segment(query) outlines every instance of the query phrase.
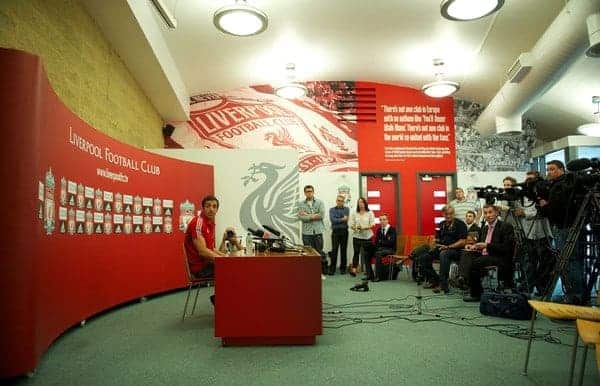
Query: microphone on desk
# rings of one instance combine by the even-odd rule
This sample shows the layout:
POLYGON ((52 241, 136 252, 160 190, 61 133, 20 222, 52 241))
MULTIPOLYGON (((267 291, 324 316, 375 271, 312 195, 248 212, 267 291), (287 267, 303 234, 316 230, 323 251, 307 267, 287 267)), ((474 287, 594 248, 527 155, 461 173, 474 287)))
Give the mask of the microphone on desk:
POLYGON ((248 231, 254 236, 265 240, 280 240, 280 238, 270 233, 270 232, 259 229, 254 230, 248 227, 248 231))
POLYGON ((267 225, 262 225, 263 228, 270 232, 274 235, 278 237, 281 237, 281 232, 277 230, 274 229, 274 228, 267 225))

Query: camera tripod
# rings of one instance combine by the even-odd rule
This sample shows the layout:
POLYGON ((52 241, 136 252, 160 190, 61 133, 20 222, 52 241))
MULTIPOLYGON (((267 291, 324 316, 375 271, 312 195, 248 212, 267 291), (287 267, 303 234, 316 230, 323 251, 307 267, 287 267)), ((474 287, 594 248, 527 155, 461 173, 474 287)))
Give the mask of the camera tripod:
MULTIPOLYGON (((552 275, 552 279, 548 284, 543 294, 542 301, 547 301, 550 297, 559 277, 562 277, 564 287, 567 295, 572 294, 572 284, 568 275, 568 267, 569 261, 576 248, 583 229, 588 225, 595 229, 600 225, 600 184, 596 182, 595 186, 586 193, 581 203, 574 221, 568 233, 565 244, 556 262, 552 275)), ((595 243, 589 250, 592 266, 587 285, 584 282, 583 295, 583 300, 584 303, 598 277, 598 273, 600 268, 598 240, 596 238, 595 243)), ((523 372, 523 375, 527 375, 528 364, 532 341, 535 319, 538 312, 534 309, 532 313, 527 350, 523 372)), ((573 373, 571 368, 571 378, 573 373)))
MULTIPOLYGON (((578 241, 585 226, 597 227, 600 223, 600 188, 596 186, 585 194, 573 223, 569 230, 564 246, 556 262, 552 275, 552 279, 548 284, 543 294, 542 300, 545 301, 549 299, 557 282, 561 276, 567 295, 573 290, 569 276, 565 274, 568 270, 568 262, 578 246, 578 241)), ((592 288, 598 276, 599 264, 598 245, 589 249, 592 262, 592 267, 588 283, 584 283, 584 291, 592 288)))
POLYGON ((530 258, 529 247, 527 243, 528 237, 527 237, 531 232, 534 222, 530 227, 527 234, 526 234, 521 222, 520 218, 515 215, 515 206, 510 204, 505 220, 507 222, 514 226, 515 234, 515 242, 516 246, 513 269, 516 274, 514 286, 517 292, 529 292, 529 285, 527 275, 525 269, 524 258, 526 255, 529 261, 530 258))
MULTIPOLYGON (((517 291, 529 293, 535 286, 539 292, 544 291, 551 274, 546 263, 549 259, 553 262, 558 259, 558 251, 551 247, 551 233, 549 227, 548 220, 537 211, 534 218, 527 219, 527 214, 519 219, 515 213, 516 208, 511 204, 507 216, 507 220, 512 217, 514 222, 516 247, 515 260, 515 270, 517 274, 517 291), (526 218, 530 223, 527 230, 522 222, 526 218), (531 269, 531 264, 540 265, 531 269), (551 259, 543 258, 543 255, 549 256, 551 259), (540 237, 540 229, 543 233, 543 237, 540 237), (533 233, 534 238, 531 238, 533 233)), ((522 200, 520 209, 524 211, 531 206, 535 205, 534 201, 527 205, 522 200)))

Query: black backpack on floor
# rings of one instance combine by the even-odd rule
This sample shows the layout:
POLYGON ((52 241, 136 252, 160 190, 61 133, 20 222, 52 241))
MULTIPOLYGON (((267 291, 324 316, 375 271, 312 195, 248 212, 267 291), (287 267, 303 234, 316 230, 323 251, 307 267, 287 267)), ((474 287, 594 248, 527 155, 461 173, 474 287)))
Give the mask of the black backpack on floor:
POLYGON ((488 292, 484 292, 481 298, 480 307, 480 311, 483 315, 499 317, 520 320, 527 320, 531 319, 533 310, 528 302, 528 298, 525 294, 519 293, 511 293, 507 294, 503 293, 488 292))

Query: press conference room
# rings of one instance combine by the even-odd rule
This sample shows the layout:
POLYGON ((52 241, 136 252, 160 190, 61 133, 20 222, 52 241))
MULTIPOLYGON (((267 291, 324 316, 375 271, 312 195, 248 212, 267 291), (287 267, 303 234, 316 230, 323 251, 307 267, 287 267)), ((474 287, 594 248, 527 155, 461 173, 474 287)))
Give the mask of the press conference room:
POLYGON ((361 385, 366 384, 459 385, 599 385, 600 369, 600 0, 1 0, 0 5, 0 104, 5 121, 2 171, 5 237, 0 260, 0 381, 17 385, 361 385))

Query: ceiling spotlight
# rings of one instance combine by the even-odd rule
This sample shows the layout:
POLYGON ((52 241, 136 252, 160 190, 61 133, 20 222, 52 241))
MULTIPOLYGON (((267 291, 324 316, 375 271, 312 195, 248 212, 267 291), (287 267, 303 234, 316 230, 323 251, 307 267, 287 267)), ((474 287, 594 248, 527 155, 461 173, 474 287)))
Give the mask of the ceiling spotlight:
POLYGON ((275 94, 282 98, 289 99, 297 99, 302 97, 307 94, 307 88, 302 84, 294 81, 295 77, 295 64, 291 63, 287 63, 286 68, 288 82, 280 86, 275 89, 275 94))
POLYGON ((443 70, 444 62, 440 59, 434 59, 434 67, 436 71, 435 75, 437 80, 431 83, 426 84, 422 87, 422 91, 427 95, 431 97, 438 98, 446 97, 451 95, 458 91, 460 87, 458 83, 451 81, 443 80, 443 70))
POLYGON ((578 132, 583 135, 590 136, 600 137, 600 123, 596 122, 597 123, 590 123, 579 126, 577 129, 578 132))
POLYGON ((585 124, 578 127, 577 130, 580 134, 588 136, 595 136, 600 137, 600 96, 592 96, 592 103, 594 107, 593 113, 595 122, 585 124))
POLYGON ((213 21, 216 28, 225 33, 237 36, 250 36, 258 34, 266 30, 268 23, 268 17, 264 12, 255 7, 248 5, 246 0, 236 0, 236 4, 223 7, 217 10, 213 16, 213 21))
POLYGON ((431 97, 438 98, 449 96, 457 92, 459 88, 459 84, 455 82, 449 81, 436 81, 431 83, 427 84, 422 87, 422 91, 427 95, 431 97))
POLYGON ((503 5, 505 0, 443 0, 440 6, 442 16, 447 19, 455 21, 464 21, 475 20, 489 15, 499 10, 503 5))
POLYGON ((596 58, 600 57, 600 13, 595 13, 588 16, 586 20, 587 24, 589 41, 590 41, 590 47, 586 51, 586 56, 596 58))

